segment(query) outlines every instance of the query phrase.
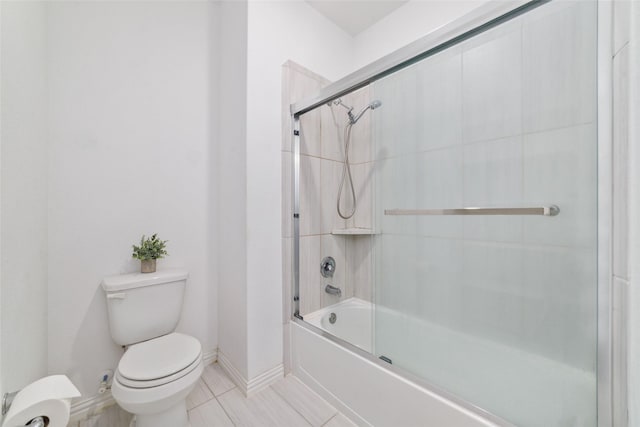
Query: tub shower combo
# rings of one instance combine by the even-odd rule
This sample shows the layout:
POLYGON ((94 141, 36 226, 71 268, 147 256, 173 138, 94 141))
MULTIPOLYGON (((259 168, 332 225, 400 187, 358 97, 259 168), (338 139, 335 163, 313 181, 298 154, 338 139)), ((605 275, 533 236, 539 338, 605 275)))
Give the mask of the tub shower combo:
POLYGON ((611 424, 608 350, 611 346, 606 320, 597 314, 608 312, 607 286, 602 274, 607 267, 598 212, 599 156, 598 65, 598 2, 524 1, 486 5, 416 42, 291 105, 293 129, 293 275, 292 340, 293 368, 298 376, 360 423, 379 425, 442 425, 603 426, 611 424), (319 155, 308 154, 309 138, 321 138, 319 155), (324 155, 329 145, 340 148, 338 160, 324 155), (322 132, 304 132, 313 119, 322 132))

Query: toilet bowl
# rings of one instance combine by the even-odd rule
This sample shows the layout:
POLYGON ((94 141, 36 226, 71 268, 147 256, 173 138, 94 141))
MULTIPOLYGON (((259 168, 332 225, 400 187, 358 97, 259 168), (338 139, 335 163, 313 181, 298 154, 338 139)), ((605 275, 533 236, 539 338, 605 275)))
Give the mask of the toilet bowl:
POLYGON ((201 346, 198 340, 187 335, 176 333, 172 333, 167 335, 131 346, 120 360, 112 387, 113 397, 122 408, 136 415, 131 426, 140 427, 189 427, 186 406, 186 398, 195 386, 203 371, 201 346))
POLYGON ((136 415, 131 425, 137 427, 189 427, 186 405, 186 398, 195 386, 203 371, 202 351, 199 341, 187 335, 174 333, 131 346, 119 362, 112 386, 112 395, 121 408, 136 415))
POLYGON ((111 336, 115 342, 127 348, 118 365, 111 388, 113 397, 120 407, 134 415, 131 427, 190 427, 185 400, 203 373, 202 344, 195 338, 175 331, 182 309, 184 290, 188 273, 182 270, 167 270, 149 274, 131 274, 104 278, 102 285, 106 295, 111 336))

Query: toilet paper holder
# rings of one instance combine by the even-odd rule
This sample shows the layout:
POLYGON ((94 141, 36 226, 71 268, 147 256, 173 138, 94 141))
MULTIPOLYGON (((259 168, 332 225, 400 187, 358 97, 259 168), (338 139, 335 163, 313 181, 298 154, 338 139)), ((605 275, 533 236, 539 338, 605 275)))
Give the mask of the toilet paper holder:
POLYGON ((19 391, 14 391, 16 392, 5 393, 3 394, 2 399, 2 406, 1 410, 2 416, 6 415, 6 414, 9 410, 14 399, 18 392, 19 391))
POLYGON ((41 416, 35 418, 29 422, 26 426, 33 427, 44 427, 48 426, 48 421, 49 421, 47 417, 41 417, 41 416))

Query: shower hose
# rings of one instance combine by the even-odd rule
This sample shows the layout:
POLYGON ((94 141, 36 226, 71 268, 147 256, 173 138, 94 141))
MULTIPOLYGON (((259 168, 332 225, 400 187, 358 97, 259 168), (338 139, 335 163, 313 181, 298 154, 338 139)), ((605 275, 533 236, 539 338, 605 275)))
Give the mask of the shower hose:
POLYGON ((348 123, 345 128, 345 161, 343 165, 342 174, 339 187, 337 199, 337 211, 339 216, 344 219, 349 219, 355 214, 357 203, 351 171, 349 159, 349 151, 351 135, 352 123, 348 123), (349 183, 353 203, 349 212, 345 213, 342 212, 340 204, 345 178, 347 178, 349 183))

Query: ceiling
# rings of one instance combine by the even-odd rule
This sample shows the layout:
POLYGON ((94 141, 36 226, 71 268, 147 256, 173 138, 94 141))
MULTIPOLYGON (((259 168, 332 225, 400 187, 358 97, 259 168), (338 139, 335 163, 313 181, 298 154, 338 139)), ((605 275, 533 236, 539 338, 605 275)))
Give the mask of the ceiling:
POLYGON ((405 4, 409 0, 306 0, 310 5, 345 31, 354 36, 366 29, 389 14, 396 9, 405 4))

